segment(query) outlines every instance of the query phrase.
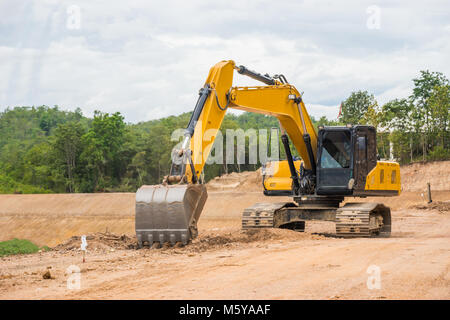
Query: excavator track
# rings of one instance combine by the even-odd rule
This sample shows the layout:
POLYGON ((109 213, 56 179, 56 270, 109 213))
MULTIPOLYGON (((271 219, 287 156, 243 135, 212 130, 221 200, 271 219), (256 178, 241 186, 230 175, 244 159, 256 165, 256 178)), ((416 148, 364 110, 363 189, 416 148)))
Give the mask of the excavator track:
POLYGON ((245 230, 251 229, 272 228, 274 227, 274 215, 276 211, 286 206, 287 202, 281 202, 277 203, 257 203, 250 207, 245 209, 242 216, 242 229, 245 230))
POLYGON ((347 238, 364 237, 389 237, 391 232, 391 220, 390 209, 382 204, 378 203, 348 203, 336 210, 336 236, 347 238))

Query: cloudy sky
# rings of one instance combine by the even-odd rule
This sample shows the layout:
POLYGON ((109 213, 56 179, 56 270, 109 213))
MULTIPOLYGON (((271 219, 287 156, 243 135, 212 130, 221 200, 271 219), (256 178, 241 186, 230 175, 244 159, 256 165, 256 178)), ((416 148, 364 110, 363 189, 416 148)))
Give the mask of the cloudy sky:
MULTIPOLYGON (((281 73, 302 92, 310 114, 316 117, 324 115, 331 119, 336 118, 340 102, 355 90, 367 90, 375 95, 380 103, 410 94, 413 79, 424 69, 441 72, 450 77, 450 1, 315 1, 140 1, 136 0, 108 1, 0 0, 0 110, 19 105, 58 105, 64 109, 73 110, 79 106, 88 117, 97 109, 107 112, 121 111, 128 122, 138 122, 182 113, 193 109, 199 89, 203 84, 210 67, 219 61, 231 59, 259 72, 272 74, 281 73)), ((251 80, 235 75, 235 85, 258 84, 251 80)))

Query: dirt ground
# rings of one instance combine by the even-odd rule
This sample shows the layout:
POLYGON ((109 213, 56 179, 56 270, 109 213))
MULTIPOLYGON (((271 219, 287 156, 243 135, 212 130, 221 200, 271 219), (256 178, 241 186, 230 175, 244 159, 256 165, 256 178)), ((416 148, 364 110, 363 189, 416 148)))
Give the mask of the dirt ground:
POLYGON ((53 251, 0 258, 0 299, 276 299, 450 299, 450 182, 450 162, 443 162, 402 167, 402 183, 405 190, 399 198, 370 198, 365 200, 383 202, 392 208, 393 224, 392 237, 383 239, 343 239, 334 237, 334 224, 329 222, 307 222, 305 233, 275 229, 247 232, 240 231, 240 217, 242 210, 256 202, 283 201, 290 198, 265 197, 260 193, 257 173, 246 173, 217 179, 208 185, 209 197, 199 224, 200 236, 186 247, 135 250, 134 234, 134 194, 21 195, 0 195, 0 239, 25 238, 38 244, 54 247, 53 251), (80 289, 67 288, 74 276, 68 272, 70 266, 80 269, 80 289), (423 196, 427 181, 433 189, 433 205, 428 205, 423 196), (88 249, 84 264, 80 248, 82 234, 87 235, 88 249), (380 287, 370 288, 371 281, 379 270, 380 287), (254 183, 247 183, 253 177, 254 183))

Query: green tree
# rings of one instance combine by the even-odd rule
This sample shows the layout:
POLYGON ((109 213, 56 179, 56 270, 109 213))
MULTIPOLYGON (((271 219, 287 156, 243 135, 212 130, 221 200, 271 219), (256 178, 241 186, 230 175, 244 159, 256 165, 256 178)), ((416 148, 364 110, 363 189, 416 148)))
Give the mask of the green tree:
POLYGON ((357 91, 352 93, 342 104, 342 108, 341 113, 339 117, 340 122, 346 124, 359 124, 363 119, 370 107, 375 108, 377 103, 373 95, 368 93, 367 91, 357 91))
POLYGON ((339 125, 339 122, 336 120, 329 120, 326 116, 322 116, 318 121, 314 121, 316 120, 312 117, 313 123, 315 123, 317 127, 320 126, 335 126, 339 125))
POLYGON ((91 127, 88 131, 82 138, 82 142, 84 146, 81 159, 85 165, 85 179, 82 184, 83 191, 90 191, 103 190, 119 184, 122 173, 126 170, 126 165, 123 164, 120 155, 125 139, 125 125, 123 116, 118 112, 111 115, 99 111, 95 111, 91 127))
POLYGON ((413 157, 414 145, 416 134, 414 134, 414 125, 412 117, 413 106, 410 100, 406 99, 394 99, 383 105, 378 116, 380 128, 378 131, 380 146, 379 150, 383 152, 384 157, 387 157, 387 148, 386 143, 393 142, 395 147, 394 152, 397 156, 397 158, 401 158, 403 162, 412 161, 413 157))
POLYGON ((69 122, 67 123, 58 125, 55 131, 53 147, 56 155, 56 162, 62 169, 66 177, 66 183, 67 191, 71 193, 75 191, 75 174, 80 155, 83 152, 82 137, 85 131, 82 125, 78 122, 69 122))
POLYGON ((425 161, 427 152, 430 146, 429 141, 432 136, 431 134, 433 130, 432 125, 432 117, 429 99, 432 95, 433 91, 436 86, 446 86, 449 84, 449 80, 440 72, 431 72, 427 70, 425 71, 420 71, 420 77, 413 79, 414 86, 412 95, 410 97, 415 106, 413 110, 412 116, 414 120, 414 126, 417 133, 422 133, 422 148, 423 158, 425 161))
POLYGON ((450 88, 449 84, 444 86, 435 86, 427 102, 429 103, 431 121, 434 135, 437 137, 437 140, 441 147, 446 148, 448 144, 449 133, 449 129, 450 121, 449 122, 450 114, 449 110, 450 108, 450 88))

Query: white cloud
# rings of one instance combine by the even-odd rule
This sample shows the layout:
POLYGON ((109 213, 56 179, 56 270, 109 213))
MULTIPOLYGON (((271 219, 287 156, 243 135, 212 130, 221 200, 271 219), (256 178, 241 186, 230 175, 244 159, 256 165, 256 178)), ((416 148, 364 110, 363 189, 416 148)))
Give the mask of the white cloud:
MULTIPOLYGON (((323 115, 332 119, 336 118, 339 105, 352 91, 362 89, 375 94, 380 103, 408 96, 412 85, 412 80, 423 68, 450 74, 449 4, 445 1, 415 1, 406 3, 387 1, 377 1, 381 11, 381 29, 369 30, 366 26, 366 8, 374 3, 354 1, 344 6, 339 2, 293 1, 241 1, 231 4, 227 1, 210 2, 194 1, 168 1, 164 3, 132 0, 125 3, 102 1, 76 1, 81 8, 81 30, 66 29, 66 8, 74 2, 45 1, 21 2, 9 0, 0 3, 0 110, 8 106, 23 105, 57 104, 67 109, 81 108, 89 116, 96 109, 108 112, 120 111, 130 122, 144 121, 191 110, 210 67, 220 60, 232 59, 262 73, 282 73, 302 92, 310 114, 318 118, 323 115)), ((236 74, 236 85, 257 83, 236 74)))
POLYGON ((308 114, 318 120, 323 116, 327 117, 330 120, 337 120, 340 108, 340 104, 336 105, 330 105, 332 106, 313 104, 308 104, 307 108, 308 110, 308 114))

